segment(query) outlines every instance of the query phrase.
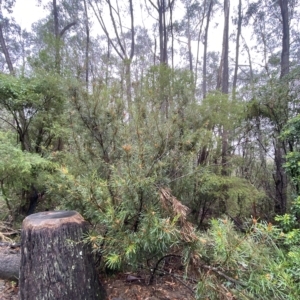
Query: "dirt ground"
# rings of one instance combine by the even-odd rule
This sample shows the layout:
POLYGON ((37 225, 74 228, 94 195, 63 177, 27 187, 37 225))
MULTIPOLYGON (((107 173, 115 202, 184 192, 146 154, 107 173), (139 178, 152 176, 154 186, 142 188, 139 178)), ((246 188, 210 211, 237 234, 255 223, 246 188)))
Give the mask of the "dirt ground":
POLYGON ((165 278, 159 278, 156 282, 151 285, 147 285, 146 283, 142 282, 141 283, 137 282, 131 283, 127 282, 124 275, 119 275, 120 279, 113 279, 103 280, 108 294, 108 300, 174 300, 195 299, 193 296, 193 291, 188 287, 183 284, 173 277, 169 276, 162 276, 165 278))
MULTIPOLYGON (((184 280, 182 268, 180 266, 180 260, 176 259, 173 261, 169 261, 167 265, 164 266, 164 268, 159 270, 153 278, 153 283, 149 285, 150 278, 150 274, 145 271, 138 274, 130 273, 121 273, 110 275, 101 274, 100 279, 106 290, 108 300, 186 300, 193 300, 194 290, 196 284, 191 279, 190 281, 184 280)), ((19 289, 17 283, 5 280, 0 280, 0 300, 18 300, 18 295, 19 289)), ((8 247, 0 247, 0 253, 19 251, 19 247, 13 250, 8 247)))
MULTIPOLYGON (((192 291, 179 282, 171 276, 166 276, 160 279, 150 286, 143 282, 128 282, 125 278, 129 276, 125 274, 120 274, 114 278, 109 278, 102 280, 107 292, 108 300, 189 300, 195 299, 192 294, 192 291)), ((18 300, 18 286, 12 282, 0 280, 0 300, 18 300)))
MULTIPOLYGON (((196 285, 196 281, 184 279, 182 266, 179 258, 176 257, 169 260, 156 272, 151 285, 150 283, 150 274, 146 271, 142 271, 138 274, 130 273, 121 273, 110 275, 101 274, 100 279, 106 290, 108 300, 190 300, 194 300, 194 289, 196 285)), ((0 280, 0 300, 18 300, 18 295, 19 289, 17 283, 15 282, 0 280)), ((20 249, 19 247, 12 249, 8 246, 2 246, 6 243, 0 243, 0 253, 19 253, 20 249)))

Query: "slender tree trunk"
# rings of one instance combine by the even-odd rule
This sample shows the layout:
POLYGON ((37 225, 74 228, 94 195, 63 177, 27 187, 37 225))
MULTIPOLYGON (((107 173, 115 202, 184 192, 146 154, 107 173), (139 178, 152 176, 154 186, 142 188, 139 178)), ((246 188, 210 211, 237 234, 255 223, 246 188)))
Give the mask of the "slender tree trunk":
POLYGON ((131 61, 129 60, 124 60, 125 68, 125 73, 126 91, 127 103, 129 110, 130 110, 132 102, 132 98, 131 79, 131 61))
MULTIPOLYGON (((206 96, 207 92, 207 79, 206 81, 207 73, 207 55, 208 37, 208 33, 210 21, 210 17, 212 12, 213 4, 213 0, 210 0, 210 1, 207 13, 205 29, 204 40, 203 60, 202 79, 202 86, 203 100, 206 96)), ((200 165, 205 164, 206 160, 208 156, 208 150, 206 145, 200 149, 200 150, 198 154, 197 165, 200 165)), ((198 51, 197 53, 196 69, 195 71, 197 77, 197 75, 198 51)), ((198 44, 197 48, 199 49, 200 35, 200 31, 199 33, 198 40, 198 44)), ((204 8, 206 5, 206 0, 204 2, 204 8)), ((201 32, 202 30, 202 24, 201 26, 201 32)))
POLYGON ((156 66, 156 57, 157 45, 157 41, 155 37, 154 40, 154 46, 153 61, 153 65, 156 66))
MULTIPOLYGON (((57 4, 56 0, 53 0, 53 15, 54 27, 55 47, 55 69, 58 75, 61 71, 60 50, 60 39, 59 30, 58 11, 57 4)), ((57 151, 61 151, 63 148, 63 141, 61 137, 58 137, 56 141, 55 142, 55 150, 57 151)))
POLYGON ((192 54, 191 41, 190 19, 190 15, 188 9, 190 8, 187 8, 187 14, 188 20, 187 24, 188 28, 187 31, 188 29, 188 49, 189 65, 189 69, 192 74, 193 71, 193 65, 192 56, 193 58, 192 54))
POLYGON ((85 74, 86 88, 88 91, 89 81, 89 53, 90 41, 90 37, 89 22, 87 5, 86 0, 84 0, 85 19, 86 41, 85 58, 85 74))
POLYGON ((276 195, 275 212, 279 214, 283 214, 286 212, 287 198, 287 176, 284 170, 283 166, 285 162, 284 156, 286 155, 284 142, 281 142, 278 137, 275 140, 275 167, 276 169, 274 181, 275 181, 276 195))
MULTIPOLYGON (((275 212, 281 214, 285 214, 287 207, 287 187, 288 183, 287 176, 283 167, 285 160, 286 148, 285 141, 281 141, 278 136, 280 135, 282 128, 278 127, 278 135, 275 140, 275 169, 276 167, 275 177, 276 197, 275 212)), ((284 78, 289 72, 289 49, 290 45, 289 28, 288 0, 279 0, 279 2, 282 20, 282 41, 281 64, 281 68, 280 79, 284 80, 284 78)), ((287 123, 288 117, 288 105, 286 101, 284 105, 284 109, 282 112, 284 120, 283 119, 283 124, 287 123)), ((280 100, 285 101, 287 100, 283 99, 280 100)))
POLYGON ((110 49, 110 42, 108 38, 107 40, 107 51, 106 60, 107 58, 106 65, 105 79, 105 83, 108 88, 109 78, 109 68, 110 54, 111 56, 110 49))
POLYGON ((125 58, 124 63, 125 61, 125 70, 126 82, 127 100, 127 104, 129 109, 129 111, 132 103, 132 91, 131 72, 131 65, 135 50, 135 36, 134 21, 134 17, 133 4, 132 0, 129 0, 129 5, 131 24, 131 48, 130 52, 129 59, 125 58))
POLYGON ((170 13, 170 23, 171 39, 171 55, 172 69, 174 69, 174 41, 173 24, 173 6, 172 8, 174 1, 168 1, 168 2, 170 13))
POLYGON ((168 31, 166 19, 166 5, 165 1, 167 0, 162 0, 163 8, 163 63, 167 65, 168 63, 167 49, 168 35, 168 31))
POLYGON ((166 88, 163 83, 165 79, 162 77, 165 76, 164 68, 168 65, 167 47, 168 41, 168 30, 166 20, 166 13, 168 6, 171 11, 175 0, 169 1, 167 5, 166 2, 168 0, 158 0, 156 6, 152 0, 149 0, 152 6, 157 10, 158 14, 159 39, 160 55, 159 54, 161 67, 160 70, 160 75, 158 75, 162 78, 160 81, 160 100, 159 98, 161 104, 160 109, 163 117, 168 117, 168 105, 169 107, 168 99, 164 92, 166 88))
POLYGON ((159 38, 160 56, 160 63, 163 63, 164 59, 164 44, 163 39, 164 35, 163 26, 163 15, 162 6, 160 6, 158 7, 159 19, 159 38))
POLYGON ((283 36, 282 37, 282 42, 281 63, 281 73, 280 77, 282 78, 289 73, 289 61, 290 43, 289 24, 288 5, 288 1, 286 0, 279 0, 280 8, 281 9, 282 23, 283 28, 282 29, 283 36))
MULTIPOLYGON (((228 95, 229 89, 229 66, 228 62, 229 46, 229 15, 230 1, 228 0, 224 0, 224 23, 223 46, 223 55, 222 61, 223 59, 222 78, 222 93, 228 95)), ((228 175, 227 159, 228 153, 228 129, 227 129, 225 124, 223 125, 222 138, 222 174, 224 175, 228 175)))
POLYGON ((3 18, 1 10, 0 13, 0 42, 1 48, 3 52, 8 68, 11 75, 14 75, 14 70, 10 56, 6 45, 3 33, 3 29, 2 22, 3 18))
POLYGON ((205 98, 207 93, 207 79, 206 81, 207 73, 207 55, 208 37, 208 29, 209 31, 210 18, 213 6, 213 0, 210 0, 210 2, 207 15, 205 30, 204 43, 203 65, 203 81, 202 86, 203 98, 205 98))
POLYGON ((237 77, 239 62, 239 57, 240 39, 241 34, 242 16, 241 12, 242 8, 242 2, 243 1, 239 0, 238 11, 238 22, 237 29, 236 44, 236 48, 235 63, 235 67, 233 81, 233 99, 235 99, 237 83, 237 77))
MULTIPOLYGON (((205 10, 203 10, 203 14, 202 19, 201 19, 198 33, 197 42, 197 50, 195 66, 195 73, 194 78, 195 88, 196 86, 196 85, 198 77, 198 68, 199 56, 200 42, 202 31, 203 24, 205 16, 205 10)), ((206 7, 206 0, 204 0, 203 6, 206 7)))
POLYGON ((223 55, 222 61, 223 59, 222 78, 222 93, 227 94, 228 94, 229 90, 229 66, 228 62, 229 46, 229 10, 230 4, 229 0, 224 0, 224 22, 223 43, 223 48, 222 53, 223 51, 222 57, 223 55))
POLYGON ((159 34, 160 54, 160 63, 162 64, 166 64, 167 66, 167 33, 166 22, 166 18, 165 13, 166 15, 165 6, 165 0, 162 0, 159 6, 158 5, 159 21, 159 34))
POLYGON ((160 60, 160 64, 164 64, 167 65, 168 63, 167 49, 168 41, 168 28, 166 20, 166 13, 168 8, 170 9, 171 17, 172 15, 172 11, 174 3, 174 0, 170 1, 169 0, 167 5, 166 2, 168 0, 157 0, 157 5, 155 5, 153 1, 149 0, 149 1, 158 13, 158 17, 159 37, 159 42, 160 56, 159 54, 160 60))
POLYGON ((5 57, 6 62, 10 73, 12 75, 14 75, 14 70, 13 66, 5 40, 3 30, 3 23, 2 25, 4 18, 3 19, 2 6, 2 0, 0 0, 0 45, 2 50, 5 57))
POLYGON ((60 41, 59 30, 58 11, 57 4, 56 0, 53 0, 53 13, 54 27, 55 45, 55 68, 58 74, 60 73, 60 41))

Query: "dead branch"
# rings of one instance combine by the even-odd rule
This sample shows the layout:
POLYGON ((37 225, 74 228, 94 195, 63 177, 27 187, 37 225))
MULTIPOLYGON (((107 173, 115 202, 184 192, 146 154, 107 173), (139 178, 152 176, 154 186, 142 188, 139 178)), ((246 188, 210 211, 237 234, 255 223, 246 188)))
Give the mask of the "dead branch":
POLYGON ((231 277, 227 275, 223 272, 218 269, 218 268, 206 265, 201 265, 201 267, 207 270, 210 270, 214 272, 220 276, 223 277, 229 281, 237 285, 239 285, 245 287, 248 285, 231 277))

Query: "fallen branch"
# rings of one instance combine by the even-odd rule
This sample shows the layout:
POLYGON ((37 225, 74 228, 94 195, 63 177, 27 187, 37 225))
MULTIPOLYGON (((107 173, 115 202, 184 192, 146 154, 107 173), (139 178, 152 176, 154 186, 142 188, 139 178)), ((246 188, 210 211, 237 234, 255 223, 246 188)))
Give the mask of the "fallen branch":
POLYGON ((170 255, 166 255, 160 258, 157 262, 155 266, 152 271, 152 273, 149 280, 149 285, 151 285, 152 284, 154 279, 155 273, 158 269, 158 267, 161 262, 162 261, 167 258, 170 257, 177 257, 181 258, 181 256, 180 255, 168 254, 170 255))
POLYGON ((20 255, 19 253, 15 254, 9 254, 11 253, 6 254, 0 253, 0 279, 16 281, 18 281, 19 276, 20 260, 20 255))
POLYGON ((245 287, 248 285, 231 277, 227 275, 223 272, 218 269, 218 268, 206 265, 201 265, 201 267, 207 270, 210 270, 218 274, 218 275, 223 277, 229 281, 237 285, 241 285, 241 286, 245 287))
POLYGON ((11 231, 9 232, 2 232, 0 233, 4 236, 18 235, 21 233, 18 231, 11 231))

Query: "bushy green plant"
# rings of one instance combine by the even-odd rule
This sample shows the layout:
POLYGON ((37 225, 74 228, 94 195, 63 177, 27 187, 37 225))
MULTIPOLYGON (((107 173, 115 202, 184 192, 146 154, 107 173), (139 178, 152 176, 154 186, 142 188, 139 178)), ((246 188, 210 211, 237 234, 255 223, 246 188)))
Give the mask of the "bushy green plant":
POLYGON ((1 188, 0 199, 6 203, 6 211, 8 211, 11 215, 15 209, 21 205, 22 198, 21 195, 22 191, 30 190, 31 186, 33 185, 37 187, 45 187, 44 183, 45 177, 54 172, 56 167, 54 163, 47 159, 37 154, 22 151, 18 144, 16 143, 14 135, 0 131, 0 155, 1 159, 0 164, 0 182, 1 188))
POLYGON ((10 75, 0 74, 0 106, 2 114, 1 118, 4 122, 3 126, 16 134, 22 150, 33 153, 39 153, 44 155, 50 150, 57 148, 57 139, 65 137, 66 131, 64 128, 66 121, 64 115, 66 95, 65 88, 66 90, 65 81, 56 74, 48 73, 41 71, 30 77, 15 77, 10 75))
MULTIPOLYGON (((220 202, 225 200, 227 212, 231 214, 248 214, 252 201, 257 199, 259 192, 253 192, 250 184, 233 176, 222 177, 218 165, 210 165, 217 157, 218 147, 214 148, 215 140, 207 126, 207 120, 203 115, 208 108, 208 103, 203 107, 195 101, 190 74, 182 71, 173 71, 168 68, 161 70, 157 67, 150 70, 141 83, 144 88, 136 92, 134 101, 129 108, 122 98, 120 83, 115 81, 109 86, 101 85, 93 87, 93 93, 89 93, 75 85, 72 99, 73 109, 69 119, 73 133, 68 140, 70 147, 67 153, 52 153, 63 157, 57 161, 63 161, 59 174, 55 179, 47 182, 49 194, 59 204, 57 208, 77 209, 95 227, 88 239, 92 244, 96 253, 100 252, 104 264, 108 267, 114 269, 143 266, 148 262, 150 268, 165 255, 183 252, 183 260, 188 270, 195 257, 199 257, 199 248, 201 243, 193 225, 188 222, 196 220, 188 215, 190 211, 195 215, 194 209, 209 208, 217 214, 220 202), (198 151, 205 145, 209 145, 212 154, 204 164, 197 164, 198 151), (163 88, 159 83, 163 76, 167 77, 163 88), (208 203, 202 202, 202 198, 206 198, 208 203)), ((225 106, 220 98, 218 104, 225 106)))
POLYGON ((233 296, 239 299, 297 299, 299 289, 290 272, 286 269, 287 261, 283 251, 277 245, 277 241, 280 234, 281 230, 269 223, 258 223, 255 219, 248 228, 246 234, 238 233, 234 228, 232 223, 227 219, 211 220, 211 226, 206 235, 201 235, 204 241, 201 253, 202 259, 205 263, 199 266, 201 273, 201 278, 197 287, 197 299, 207 298, 212 299, 232 299, 233 296))

